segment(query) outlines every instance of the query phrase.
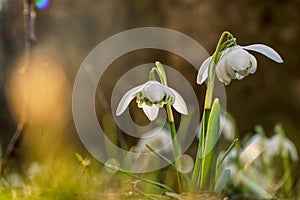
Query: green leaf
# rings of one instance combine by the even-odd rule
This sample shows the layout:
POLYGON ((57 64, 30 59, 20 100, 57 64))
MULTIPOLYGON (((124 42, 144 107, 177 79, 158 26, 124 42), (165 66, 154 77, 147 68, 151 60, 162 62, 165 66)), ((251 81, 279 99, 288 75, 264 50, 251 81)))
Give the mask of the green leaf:
POLYGON ((163 65, 158 61, 156 61, 155 64, 158 70, 159 75, 162 80, 161 80, 163 84, 164 86, 166 82, 167 77, 166 79, 166 75, 163 65))
POLYGON ((110 164, 106 164, 105 166, 112 169, 113 170, 118 171, 118 172, 131 177, 142 181, 149 184, 159 187, 162 189, 164 189, 166 191, 175 193, 175 191, 173 189, 166 185, 158 182, 152 181, 136 175, 131 173, 131 172, 125 170, 118 167, 118 166, 110 164))
POLYGON ((200 173, 202 161, 202 157, 204 149, 203 140, 204 142, 204 134, 205 114, 207 112, 204 112, 204 114, 201 125, 199 131, 199 137, 198 150, 195 161, 195 164, 192 176, 192 182, 195 187, 196 189, 199 183, 200 177, 200 173))
POLYGON ((240 141, 237 139, 235 139, 231 144, 229 148, 227 150, 222 158, 223 159, 219 159, 221 160, 218 162, 218 169, 220 167, 222 163, 230 152, 234 147, 237 141, 240 141))
POLYGON ((246 185, 247 188, 252 191, 252 193, 256 195, 258 198, 271 199, 272 197, 272 195, 265 190, 264 190, 262 186, 258 184, 252 179, 243 172, 241 172, 239 176, 239 178, 244 185, 246 185))
POLYGON ((201 176, 200 185, 201 190, 207 190, 214 191, 216 173, 217 167, 217 160, 219 152, 219 147, 220 125, 220 106, 219 99, 215 98, 210 114, 207 127, 207 131, 205 141, 204 158, 202 164, 202 172, 201 176))
POLYGON ((147 144, 146 143, 146 147, 152 152, 166 162, 173 167, 175 171, 181 175, 184 179, 186 184, 187 185, 189 190, 191 189, 191 182, 190 177, 183 173, 181 173, 181 172, 176 165, 177 164, 175 164, 167 158, 158 152, 157 152, 147 144))
POLYGON ((155 77, 154 71, 152 69, 149 74, 149 80, 153 80, 151 81, 156 80, 155 77))
POLYGON ((215 192, 217 193, 221 193, 224 188, 229 180, 230 178, 230 171, 229 169, 225 169, 217 179, 215 187, 215 192))

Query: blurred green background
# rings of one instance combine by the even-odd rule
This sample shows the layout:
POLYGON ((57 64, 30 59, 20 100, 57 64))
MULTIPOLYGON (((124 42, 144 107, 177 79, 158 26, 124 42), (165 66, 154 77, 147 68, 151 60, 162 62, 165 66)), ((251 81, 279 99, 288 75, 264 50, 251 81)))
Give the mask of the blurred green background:
MULTIPOLYGON (((48 8, 44 10, 36 10, 36 28, 37 46, 36 50, 42 61, 36 61, 41 63, 46 60, 49 64, 51 69, 46 84, 52 85, 56 83, 55 90, 51 94, 54 99, 44 111, 49 118, 45 118, 42 125, 53 140, 58 141, 54 131, 62 135, 69 145, 81 146, 73 124, 71 112, 71 88, 77 71, 82 61, 95 46, 110 36, 129 29, 148 26, 163 27, 176 30, 188 35, 203 45, 209 53, 213 52, 219 36, 224 30, 228 30, 236 36, 239 44, 244 45, 256 43, 262 43, 270 46, 277 50, 284 60, 284 64, 278 64, 258 54, 254 53, 258 61, 258 69, 255 75, 250 76, 241 81, 234 81, 226 88, 228 105, 227 109, 237 121, 238 130, 242 134, 253 131, 254 125, 258 124, 263 125, 270 136, 276 123, 281 122, 286 130, 287 134, 299 148, 300 142, 300 93, 299 20, 300 0, 247 0, 243 1, 233 0, 222 1, 218 0, 99 0, 79 1, 70 0, 58 1, 51 0, 48 8)), ((24 33, 23 2, 19 0, 0 0, 0 82, 1 86, 0 111, 0 144, 2 148, 6 147, 16 127, 18 112, 15 108, 22 99, 14 96, 13 92, 18 92, 14 87, 10 88, 11 75, 13 70, 19 67, 24 53, 24 33)), ((154 62, 153 56, 141 56, 137 55, 123 60, 118 63, 128 69, 138 63, 154 62)), ((113 81, 102 86, 104 98, 110 99, 110 89, 120 75, 120 73, 106 78, 113 81)), ((158 52, 154 53, 163 63, 184 68, 183 61, 172 58, 163 58, 158 52)), ((199 95, 200 105, 203 98, 204 89, 194 83, 193 87, 203 93, 199 95)), ((192 71, 185 74, 191 81, 195 80, 197 72, 192 71)), ((41 84, 43 89, 43 80, 38 80, 41 84)), ((42 129, 36 128, 37 134, 42 129)), ((39 108, 38 100, 35 104, 39 108)), ((39 83, 34 83, 35 88, 39 83)))

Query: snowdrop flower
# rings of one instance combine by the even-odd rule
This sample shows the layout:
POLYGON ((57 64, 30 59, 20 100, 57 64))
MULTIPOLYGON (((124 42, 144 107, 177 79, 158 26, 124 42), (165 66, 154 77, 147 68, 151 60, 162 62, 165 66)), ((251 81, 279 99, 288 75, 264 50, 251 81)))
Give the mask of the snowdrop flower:
POLYGON ((265 138, 265 137, 260 134, 256 134, 254 135, 253 135, 246 145, 246 146, 240 154, 239 158, 242 163, 244 164, 245 168, 258 158, 265 150, 266 149, 265 138))
POLYGON ((296 162, 297 160, 298 162, 298 157, 297 150, 293 142, 289 139, 285 137, 283 137, 279 134, 276 134, 270 138, 267 143, 267 146, 266 153, 268 156, 268 157, 272 158, 280 154, 283 149, 286 149, 289 154, 290 155, 292 160, 296 162))
POLYGON ((158 115, 159 109, 168 103, 172 105, 179 113, 186 115, 188 114, 187 106, 182 96, 178 92, 171 88, 163 85, 159 82, 154 80, 150 80, 144 84, 133 88, 126 93, 125 94, 120 101, 116 111, 117 116, 121 115, 126 109, 131 101, 135 98, 138 105, 138 107, 142 108, 144 112, 150 121, 155 120, 158 115))
MULTIPOLYGON (((216 74, 219 80, 226 85, 230 83, 232 79, 236 79, 240 80, 249 75, 255 73, 257 67, 257 63, 256 58, 247 51, 245 50, 255 51, 262 54, 278 63, 282 63, 283 61, 280 56, 276 51, 269 47, 265 45, 261 44, 252 44, 254 45, 243 46, 235 45, 237 46, 230 47, 224 50, 221 55, 220 59, 216 66, 216 74)), ((212 56, 205 60, 202 64, 198 73, 197 80, 197 84, 202 84, 208 77, 208 70, 209 66, 212 56)))

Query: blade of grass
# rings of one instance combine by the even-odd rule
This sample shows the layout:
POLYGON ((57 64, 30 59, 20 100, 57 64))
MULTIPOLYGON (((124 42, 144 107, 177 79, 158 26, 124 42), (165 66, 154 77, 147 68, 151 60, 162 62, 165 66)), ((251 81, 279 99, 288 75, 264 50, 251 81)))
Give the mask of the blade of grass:
POLYGON ((217 165, 218 169, 220 167, 222 163, 225 159, 227 156, 231 151, 235 145, 237 141, 240 141, 237 139, 235 139, 231 144, 227 150, 226 151, 224 155, 220 161, 218 163, 218 167, 217 165))
POLYGON ((175 193, 175 191, 170 187, 164 184, 158 182, 152 181, 136 175, 131 173, 132 172, 127 171, 116 166, 111 164, 106 164, 106 167, 111 168, 111 169, 119 172, 126 175, 139 180, 144 181, 144 182, 161 188, 165 190, 166 191, 175 193))
POLYGON ((157 152, 147 144, 146 143, 146 147, 152 152, 166 162, 174 168, 176 172, 177 170, 177 172, 182 174, 180 175, 184 178, 188 185, 189 189, 192 189, 190 184, 191 182, 190 178, 185 174, 181 173, 177 166, 175 165, 177 164, 175 164, 167 158, 161 154, 157 152))

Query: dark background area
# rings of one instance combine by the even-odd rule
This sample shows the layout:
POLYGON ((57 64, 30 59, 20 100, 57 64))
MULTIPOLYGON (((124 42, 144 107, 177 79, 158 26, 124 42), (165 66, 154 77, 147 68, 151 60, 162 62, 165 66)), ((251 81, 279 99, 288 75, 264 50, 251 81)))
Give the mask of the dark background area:
MULTIPOLYGON (((37 51, 54 60, 58 60, 63 63, 62 68, 71 86, 81 63, 90 51, 100 42, 113 35, 132 28, 152 26, 173 29, 186 34, 200 43, 208 52, 212 53, 220 35, 224 30, 228 30, 236 36, 239 44, 244 45, 256 43, 262 43, 270 46, 277 50, 284 60, 284 64, 278 64, 258 54, 254 53, 258 61, 258 69, 256 73, 241 81, 234 81, 226 87, 228 110, 236 120, 239 132, 243 134, 251 132, 256 124, 263 125, 270 136, 276 123, 282 123, 289 137, 299 146, 300 130, 300 95, 299 20, 300 0, 247 0, 243 1, 231 0, 224 1, 214 0, 126 0, 97 0, 83 1, 65 0, 63 1, 50 1, 50 6, 44 10, 36 10, 37 17, 36 21, 37 51)), ((15 67, 17 61, 23 56, 24 48, 23 2, 19 0, 1 0, 0 5, 0 73, 1 77, 0 120, 0 140, 2 147, 6 146, 15 129, 16 123, 13 119, 6 90, 7 77, 11 69, 15 67)), ((70 107, 72 98, 66 98, 67 117, 66 125, 70 138, 76 138, 77 134, 73 128, 70 107)), ((148 62, 148 56, 137 56, 138 60, 124 59, 119 63, 125 66, 133 66, 138 63, 148 62)), ((167 65, 184 67, 179 59, 166 58, 167 65)), ((195 80, 197 72, 184 74, 191 80, 195 80)), ((113 85, 108 84, 104 93, 109 95, 109 89, 113 85)), ((195 88, 201 88, 195 84, 195 88)), ((159 56, 158 52, 153 53, 159 56)), ((108 77, 112 79, 117 77, 108 77)))

